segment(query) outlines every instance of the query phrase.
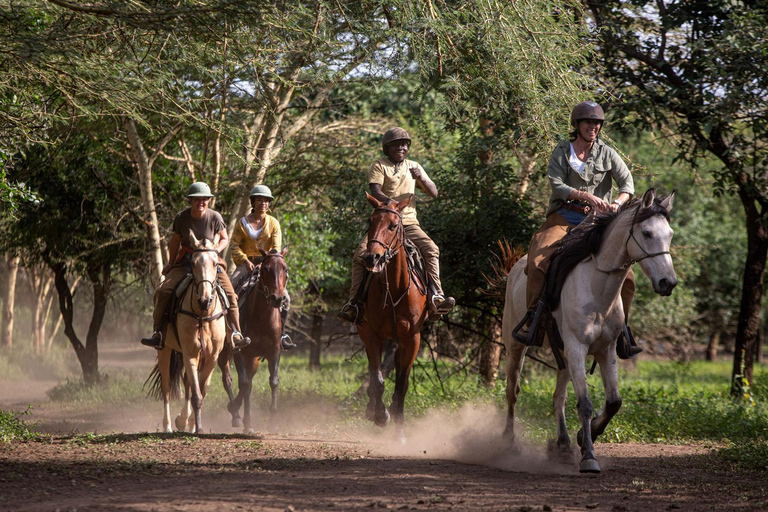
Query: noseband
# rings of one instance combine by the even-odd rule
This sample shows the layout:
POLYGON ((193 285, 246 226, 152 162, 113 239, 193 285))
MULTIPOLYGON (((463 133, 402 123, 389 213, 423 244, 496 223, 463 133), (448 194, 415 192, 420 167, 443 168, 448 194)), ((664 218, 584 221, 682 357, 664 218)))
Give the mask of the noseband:
MULTIPOLYGON (((255 287, 258 292, 264 295, 265 299, 268 299, 270 294, 268 287, 265 284, 262 289, 260 286, 261 281, 260 276, 256 283, 255 287)), ((273 253, 267 253, 263 258, 261 264, 262 266, 266 259, 272 257, 279 258, 284 260, 284 255, 278 252, 273 253)), ((286 271, 286 284, 287 282, 288 275, 286 271)))

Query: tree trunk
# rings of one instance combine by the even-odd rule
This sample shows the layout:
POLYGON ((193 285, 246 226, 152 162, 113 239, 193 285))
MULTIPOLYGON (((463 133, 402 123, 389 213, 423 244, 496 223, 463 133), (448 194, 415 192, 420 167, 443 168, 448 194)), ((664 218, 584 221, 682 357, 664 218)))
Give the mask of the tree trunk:
POLYGON ((744 271, 742 295, 734 353, 734 360, 732 372, 732 385, 731 392, 732 396, 741 396, 743 385, 753 385, 753 366, 758 336, 762 295, 764 281, 763 277, 768 253, 768 231, 761 216, 756 208, 754 199, 749 198, 745 190, 740 188, 740 196, 745 207, 747 220, 748 250, 744 271))
POLYGON ((318 311, 312 317, 312 328, 311 333, 313 342, 310 346, 309 366, 310 370, 321 370, 321 364, 320 359, 321 353, 322 333, 324 318, 318 311))
POLYGON ((718 329, 712 331, 706 352, 706 361, 715 361, 717 354, 717 347, 719 346, 721 335, 721 331, 718 329))
POLYGON ((2 298, 3 302, 2 319, 2 330, 0 342, 0 346, 11 350, 13 343, 14 311, 15 299, 15 291, 20 259, 18 256, 5 255, 5 277, 3 283, 2 298))
POLYGON ((495 320, 491 319, 491 324, 488 329, 490 336, 495 342, 487 341, 481 344, 478 362, 478 370, 481 381, 484 385, 491 388, 495 386, 498 375, 498 368, 500 363, 501 351, 501 326, 495 320))

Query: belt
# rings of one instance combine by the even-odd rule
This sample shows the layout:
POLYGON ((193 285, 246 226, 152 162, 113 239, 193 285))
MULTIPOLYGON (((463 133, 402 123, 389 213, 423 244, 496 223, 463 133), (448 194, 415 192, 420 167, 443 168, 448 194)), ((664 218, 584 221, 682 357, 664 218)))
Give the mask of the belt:
POLYGON ((586 215, 591 211, 591 207, 587 204, 583 204, 574 202, 567 202, 562 205, 562 208, 580 213, 586 215))

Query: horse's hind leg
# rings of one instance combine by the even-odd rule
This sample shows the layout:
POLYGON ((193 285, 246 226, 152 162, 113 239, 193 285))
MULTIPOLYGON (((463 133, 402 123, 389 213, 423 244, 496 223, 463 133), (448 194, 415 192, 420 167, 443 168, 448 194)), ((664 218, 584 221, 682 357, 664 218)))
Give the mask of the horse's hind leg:
POLYGON ((557 370, 556 387, 553 397, 553 409, 557 422, 557 438, 555 442, 555 448, 557 456, 561 456, 570 454, 571 444, 567 429, 565 414, 565 408, 567 400, 567 387, 570 377, 568 370, 557 370))
POLYGON ((170 348, 166 348, 158 353, 158 366, 161 377, 161 390, 164 404, 163 417, 163 431, 167 433, 172 433, 170 408, 171 370, 170 368, 172 351, 170 348))
MULTIPOLYGON (((591 437, 592 441, 596 440, 598 436, 602 434, 612 418, 621 409, 622 401, 619 393, 618 382, 618 364, 615 350, 610 350, 607 352, 599 355, 597 358, 605 391, 605 403, 603 408, 591 422, 591 437)), ((577 439, 581 445, 583 435, 583 431, 579 431, 577 439)))
POLYGON ((396 429, 395 435, 398 441, 404 444, 407 441, 404 433, 404 402, 408 389, 411 370, 420 346, 420 333, 417 333, 398 345, 395 355, 396 368, 396 382, 391 407, 396 429))
POLYGON ((506 395, 508 407, 505 429, 503 433, 503 438, 511 444, 515 439, 514 425, 515 419, 515 408, 520 392, 520 386, 519 382, 525 358, 527 347, 512 340, 507 347, 506 365, 507 381, 506 395))

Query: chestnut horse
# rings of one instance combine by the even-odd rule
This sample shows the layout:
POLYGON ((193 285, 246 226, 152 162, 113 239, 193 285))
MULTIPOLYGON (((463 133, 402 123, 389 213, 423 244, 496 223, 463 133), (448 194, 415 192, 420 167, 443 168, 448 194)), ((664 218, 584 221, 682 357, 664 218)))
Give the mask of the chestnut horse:
POLYGON ((194 433, 202 433, 201 412, 203 400, 220 352, 225 344, 225 311, 215 287, 219 258, 216 248, 217 241, 197 240, 191 230, 189 236, 192 266, 192 279, 182 297, 176 318, 166 329, 165 346, 157 355, 157 362, 147 381, 150 385, 150 395, 163 398, 164 404, 163 431, 172 432, 170 414, 170 398, 178 396, 178 386, 184 369, 185 403, 181 412, 175 419, 176 429, 186 431, 191 424, 191 417, 194 412, 194 433))
POLYGON ((244 334, 251 338, 251 343, 232 356, 234 361, 238 376, 238 392, 236 397, 233 393, 229 361, 231 356, 230 347, 225 348, 218 363, 222 373, 222 381, 229 398, 228 410, 232 416, 232 427, 243 427, 245 433, 253 433, 250 409, 250 400, 252 389, 252 380, 258 369, 260 360, 266 359, 268 365, 271 394, 270 412, 274 414, 277 410, 277 394, 279 383, 278 367, 281 353, 281 343, 282 323, 280 308, 286 298, 285 293, 288 271, 285 259, 287 247, 280 252, 274 251, 267 253, 260 249, 263 257, 255 286, 248 290, 241 312, 244 334), (239 410, 243 404, 243 421, 240 417, 239 410))
MULTIPOLYGON (((594 454, 593 442, 604 430, 621 405, 618 382, 617 340, 625 322, 624 313, 620 292, 631 265, 637 263, 650 281, 655 292, 663 296, 670 295, 677 282, 670 251, 673 232, 669 224, 669 213, 672 209, 674 193, 665 198, 657 198, 654 189, 650 189, 643 196, 624 205, 617 213, 599 214, 591 225, 583 223, 572 231, 572 237, 558 257, 567 269, 558 302, 550 301, 551 312, 563 341, 563 353, 568 368, 558 370, 552 406, 558 423, 556 445, 561 454, 569 454, 571 445, 567 430, 565 412, 568 381, 572 383, 577 399, 577 409, 581 428, 576 436, 582 455, 579 470, 584 473, 599 473, 600 469, 594 454), (587 355, 592 355, 599 366, 605 392, 605 405, 593 416, 593 409, 588 390, 585 361, 587 355)), ((519 382, 527 347, 513 339, 512 330, 526 313, 526 277, 524 270, 528 259, 525 255, 513 266, 508 275, 502 326, 502 336, 507 352, 506 358, 508 415, 504 437, 514 442, 514 423, 515 407, 520 391, 519 382)), ((550 346, 558 346, 551 339, 550 346)))
POLYGON ((396 344, 394 361, 396 380, 391 406, 398 440, 405 443, 403 410, 405 396, 408 389, 410 372, 420 347, 420 331, 428 315, 426 294, 416 284, 408 267, 403 226, 402 211, 411 202, 411 197, 395 204, 392 209, 366 192, 366 197, 374 209, 369 221, 367 250, 361 255, 368 270, 374 273, 367 295, 364 319, 358 329, 358 333, 365 346, 369 365, 369 386, 367 390, 369 400, 366 411, 366 417, 382 428, 388 424, 390 416, 382 400, 385 384, 381 369, 383 348, 387 339, 392 338, 396 344))

